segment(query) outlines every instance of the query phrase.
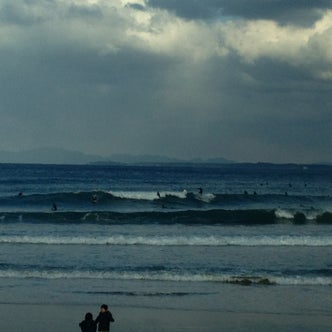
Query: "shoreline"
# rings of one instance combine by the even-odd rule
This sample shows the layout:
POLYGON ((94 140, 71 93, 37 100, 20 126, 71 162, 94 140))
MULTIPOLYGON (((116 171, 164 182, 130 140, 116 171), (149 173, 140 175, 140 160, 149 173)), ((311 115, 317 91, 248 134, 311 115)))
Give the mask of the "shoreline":
MULTIPOLYGON (((116 321, 111 325, 111 331, 123 332, 128 331, 142 332, 169 331, 209 331, 256 332, 275 332, 280 331, 287 332, 332 331, 332 321, 330 315, 304 313, 300 314, 239 312, 195 310, 130 307, 109 306, 116 321)), ((77 305, 71 304, 8 304, 0 303, 0 330, 32 332, 46 330, 50 332, 67 332, 80 331, 78 324, 82 321, 86 312, 91 312, 95 317, 98 312, 99 306, 81 304, 77 305)))

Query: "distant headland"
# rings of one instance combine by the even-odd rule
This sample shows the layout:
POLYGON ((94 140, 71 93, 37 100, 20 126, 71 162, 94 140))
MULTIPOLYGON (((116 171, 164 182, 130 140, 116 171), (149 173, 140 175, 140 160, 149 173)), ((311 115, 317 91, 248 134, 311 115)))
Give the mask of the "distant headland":
MULTIPOLYGON (((281 164, 261 161, 254 162, 236 161, 224 158, 225 157, 205 158, 183 159, 160 155, 146 154, 137 155, 131 154, 112 154, 109 156, 101 156, 67 149, 47 147, 33 149, 20 151, 0 151, 0 163, 5 164, 48 164, 71 165, 154 165, 163 164, 182 165, 193 165, 197 164, 202 165, 221 165, 244 164, 281 164)), ((300 163, 294 163, 290 162, 286 164, 310 165, 314 164, 319 165, 331 166, 332 162, 300 163)))
POLYGON ((120 154, 113 154, 107 157, 80 152, 57 148, 48 148, 40 148, 21 151, 0 151, 0 163, 46 164, 81 164, 102 165, 125 164, 196 164, 194 163, 203 164, 228 164, 235 162, 221 157, 215 158, 199 159, 201 158, 187 160, 165 156, 148 154, 142 155, 120 154))

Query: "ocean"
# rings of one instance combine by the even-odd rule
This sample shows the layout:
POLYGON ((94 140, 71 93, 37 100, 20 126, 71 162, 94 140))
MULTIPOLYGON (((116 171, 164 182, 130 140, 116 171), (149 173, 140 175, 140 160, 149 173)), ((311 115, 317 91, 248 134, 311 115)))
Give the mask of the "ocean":
POLYGON ((1 164, 0 170, 0 303, 21 304, 96 304, 107 303, 111 305, 150 308, 164 308, 194 310, 220 310, 225 312, 286 313, 312 315, 332 315, 332 166, 324 165, 227 164, 223 165, 154 165, 132 166, 110 165, 31 165, 1 164))

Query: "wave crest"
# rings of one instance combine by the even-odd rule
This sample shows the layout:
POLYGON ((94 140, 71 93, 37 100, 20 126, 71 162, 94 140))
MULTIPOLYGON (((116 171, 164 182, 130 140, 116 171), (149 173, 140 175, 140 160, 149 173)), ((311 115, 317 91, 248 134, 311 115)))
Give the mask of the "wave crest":
POLYGON ((137 245, 152 246, 241 246, 295 246, 320 247, 332 246, 332 236, 290 236, 286 235, 280 236, 189 236, 129 236, 119 235, 94 237, 82 236, 73 237, 53 236, 8 236, 0 235, 0 244, 34 244, 57 245, 111 245, 116 246, 120 245, 125 246, 137 245))
POLYGON ((332 286, 332 278, 321 276, 301 276, 297 275, 289 276, 276 276, 270 275, 254 276, 250 276, 208 273, 186 273, 163 271, 154 272, 148 271, 140 271, 142 272, 132 271, 121 272, 113 271, 78 271, 48 270, 18 270, 11 269, 7 270, 0 270, 0 278, 11 278, 24 279, 28 278, 37 279, 98 279, 121 280, 134 280, 157 281, 180 282, 209 282, 231 284, 247 286, 254 285, 290 285, 294 286, 305 285, 315 285, 332 286))

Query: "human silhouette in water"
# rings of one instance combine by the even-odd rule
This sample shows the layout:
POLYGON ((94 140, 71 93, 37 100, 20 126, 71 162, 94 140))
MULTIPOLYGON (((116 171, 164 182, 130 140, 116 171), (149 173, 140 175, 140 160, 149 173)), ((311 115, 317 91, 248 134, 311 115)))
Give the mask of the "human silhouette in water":
POLYGON ((85 318, 79 325, 81 329, 82 332, 96 332, 97 330, 97 325, 95 321, 93 320, 93 316, 89 311, 87 314, 86 312, 85 318))
POLYGON ((95 204, 98 202, 98 196, 97 195, 93 195, 91 199, 91 201, 94 205, 95 204))
POLYGON ((52 211, 57 211, 57 207, 56 203, 53 202, 52 207, 52 211))
POLYGON ((200 195, 204 194, 203 193, 203 190, 200 186, 198 189, 200 195))

